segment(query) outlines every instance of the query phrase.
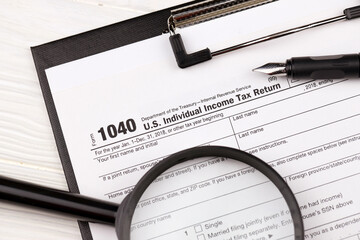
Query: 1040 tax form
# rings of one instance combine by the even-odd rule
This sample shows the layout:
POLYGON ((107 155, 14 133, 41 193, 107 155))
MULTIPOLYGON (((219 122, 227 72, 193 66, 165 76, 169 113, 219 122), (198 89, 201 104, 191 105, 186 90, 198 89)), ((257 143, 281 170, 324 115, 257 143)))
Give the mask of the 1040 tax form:
MULTIPOLYGON (((273 77, 267 78, 250 71, 264 62, 287 59, 293 56, 344 54, 356 52, 360 41, 359 20, 336 23, 244 49, 186 69, 179 69, 174 59, 167 34, 47 69, 46 73, 80 193, 89 196, 120 203, 146 171, 167 156, 180 150, 203 145, 220 145, 240 149, 261 158, 274 168, 287 182, 295 194, 301 209, 305 226, 305 239, 360 239, 360 82, 352 79, 333 80, 295 81, 273 77)), ((215 50, 286 29, 339 15, 343 9, 357 5, 357 0, 280 0, 275 2, 181 30, 182 37, 190 53, 208 47, 215 50)), ((207 228, 204 223, 191 222, 186 229, 178 229, 174 226, 169 226, 158 239, 186 239, 184 234, 196 236, 200 239, 257 239, 255 235, 246 234, 246 228, 253 220, 261 230, 261 219, 252 219, 249 215, 249 222, 244 223, 245 233, 241 238, 225 224, 218 224, 216 228, 207 228)), ((161 202, 181 200, 182 191, 169 185, 165 195, 148 198, 152 207, 161 206, 161 202)), ((116 239, 114 228, 90 223, 93 239, 116 239)), ((191 170, 182 172, 186 177, 182 187, 198 185, 191 170)), ((214 191, 216 183, 208 183, 205 191, 214 191)), ((147 224, 158 221, 154 218, 149 220, 147 224)), ((140 233, 140 239, 148 239, 140 233)), ((196 193, 191 193, 196 202, 196 193)))

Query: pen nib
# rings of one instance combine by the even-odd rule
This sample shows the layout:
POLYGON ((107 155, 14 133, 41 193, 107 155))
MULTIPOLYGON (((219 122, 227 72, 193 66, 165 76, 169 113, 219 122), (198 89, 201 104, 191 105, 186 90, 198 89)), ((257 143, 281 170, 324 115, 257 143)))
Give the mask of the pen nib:
POLYGON ((281 75, 286 76, 286 64, 284 63, 268 63, 260 67, 253 69, 254 72, 259 72, 264 73, 270 75, 281 75))

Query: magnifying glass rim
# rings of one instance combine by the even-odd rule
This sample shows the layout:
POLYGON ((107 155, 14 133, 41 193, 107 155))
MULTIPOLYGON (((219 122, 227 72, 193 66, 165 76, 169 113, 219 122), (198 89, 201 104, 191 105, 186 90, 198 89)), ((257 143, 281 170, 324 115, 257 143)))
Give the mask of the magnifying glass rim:
POLYGON ((132 191, 123 201, 118 210, 115 225, 118 239, 125 240, 130 240, 130 233, 132 218, 136 207, 141 197, 150 184, 161 174, 170 168, 178 164, 191 160, 203 157, 224 157, 242 162, 254 168, 262 173, 269 178, 282 194, 289 208, 293 222, 295 240, 304 240, 304 227, 300 209, 297 201, 293 193, 288 185, 282 177, 270 166, 259 158, 240 150, 232 148, 220 146, 203 146, 201 147, 196 147, 184 150, 171 155, 161 161, 153 167, 141 178, 132 191))

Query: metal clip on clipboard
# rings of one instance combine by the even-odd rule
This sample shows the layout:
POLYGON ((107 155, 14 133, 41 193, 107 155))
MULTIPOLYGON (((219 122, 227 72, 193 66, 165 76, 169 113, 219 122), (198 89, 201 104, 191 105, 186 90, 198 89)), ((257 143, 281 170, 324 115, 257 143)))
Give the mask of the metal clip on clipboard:
POLYGON ((171 11, 171 15, 168 20, 168 28, 171 35, 169 39, 178 65, 181 68, 185 68, 210 60, 214 57, 220 55, 236 50, 274 39, 302 31, 342 20, 351 20, 360 17, 360 5, 355 7, 345 9, 342 15, 286 30, 246 42, 220 50, 212 52, 208 48, 189 54, 187 52, 184 44, 181 35, 176 33, 176 28, 181 28, 196 24, 241 11, 276 1, 278 0, 208 0, 177 9, 171 11))

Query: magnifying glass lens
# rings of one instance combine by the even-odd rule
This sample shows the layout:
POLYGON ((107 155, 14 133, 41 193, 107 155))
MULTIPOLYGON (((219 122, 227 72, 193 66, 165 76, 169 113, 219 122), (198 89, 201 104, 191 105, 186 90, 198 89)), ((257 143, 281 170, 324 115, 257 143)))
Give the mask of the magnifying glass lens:
POLYGON ((148 187, 137 204, 131 224, 130 236, 131 240, 141 240, 148 239, 211 240, 215 239, 228 240, 257 239, 261 240, 270 239, 294 239, 294 227, 289 208, 283 196, 273 182, 262 173, 250 166, 238 161, 221 157, 204 157, 181 163, 174 166, 157 177, 148 187))

